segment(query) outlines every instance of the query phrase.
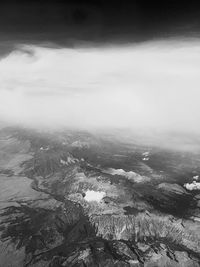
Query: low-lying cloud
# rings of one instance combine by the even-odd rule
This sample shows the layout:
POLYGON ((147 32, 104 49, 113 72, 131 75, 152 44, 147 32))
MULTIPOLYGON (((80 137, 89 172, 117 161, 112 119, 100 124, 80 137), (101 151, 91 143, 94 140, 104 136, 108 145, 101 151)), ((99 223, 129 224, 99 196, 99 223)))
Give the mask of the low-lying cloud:
POLYGON ((51 48, 36 46, 21 46, 5 57, 0 60, 0 119, 31 126, 58 127, 66 126, 79 128, 133 128, 138 127, 164 129, 162 130, 200 131, 200 106, 199 102, 200 96, 200 77, 199 73, 200 65, 200 50, 199 41, 152 42, 141 45, 89 48, 51 48))
POLYGON ((142 176, 132 171, 126 171, 122 169, 119 169, 110 168, 103 170, 103 173, 106 173, 112 175, 116 175, 123 176, 132 181, 137 183, 148 182, 150 181, 150 178, 145 176, 142 176))
POLYGON ((191 182, 193 183, 188 183, 184 184, 184 186, 187 190, 191 191, 196 190, 200 190, 200 183, 199 183, 195 181, 191 182))

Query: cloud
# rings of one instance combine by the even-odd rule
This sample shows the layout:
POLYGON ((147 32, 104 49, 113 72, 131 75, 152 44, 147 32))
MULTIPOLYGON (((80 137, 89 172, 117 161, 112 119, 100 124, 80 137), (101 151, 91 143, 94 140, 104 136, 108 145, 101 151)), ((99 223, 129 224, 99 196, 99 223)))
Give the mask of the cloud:
POLYGON ((42 127, 60 127, 64 126, 85 128, 108 127, 129 128, 140 127, 179 130, 189 130, 199 132, 200 108, 199 102, 200 96, 200 78, 199 74, 200 62, 200 52, 199 41, 155 42, 137 45, 90 48, 79 48, 75 49, 33 46, 20 46, 6 57, 0 59, 0 118, 12 122, 21 123, 26 125, 42 127))
POLYGON ((195 181, 191 182, 193 183, 188 183, 184 184, 184 186, 186 189, 191 191, 196 190, 200 190, 200 183, 199 183, 195 181))
POLYGON ((128 179, 133 181, 137 183, 150 181, 150 178, 146 177, 147 176, 142 176, 132 171, 129 171, 127 172, 122 169, 118 169, 108 168, 110 169, 103 170, 103 172, 111 175, 117 175, 126 177, 128 179))

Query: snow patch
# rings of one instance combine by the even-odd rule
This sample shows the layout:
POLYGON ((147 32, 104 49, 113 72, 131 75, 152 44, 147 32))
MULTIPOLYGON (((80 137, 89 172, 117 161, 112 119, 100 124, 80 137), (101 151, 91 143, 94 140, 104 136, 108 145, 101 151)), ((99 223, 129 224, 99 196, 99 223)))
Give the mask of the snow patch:
POLYGON ((49 147, 43 148, 45 147, 40 147, 40 150, 44 151, 48 151, 49 149, 49 147))
POLYGON ((195 175, 194 177, 193 175, 193 179, 197 181, 199 179, 199 175, 195 175))
POLYGON ((145 151, 147 152, 142 153, 143 158, 141 159, 144 161, 148 161, 149 159, 150 152, 149 151, 145 151))
POLYGON ((62 159, 60 159, 60 163, 63 165, 69 166, 68 165, 79 161, 77 160, 79 159, 75 159, 71 157, 67 157, 67 160, 66 161, 62 159))
POLYGON ((88 190, 89 191, 85 192, 85 197, 84 197, 86 201, 91 202, 91 201, 95 201, 99 203, 106 195, 106 193, 102 191, 98 191, 88 190))

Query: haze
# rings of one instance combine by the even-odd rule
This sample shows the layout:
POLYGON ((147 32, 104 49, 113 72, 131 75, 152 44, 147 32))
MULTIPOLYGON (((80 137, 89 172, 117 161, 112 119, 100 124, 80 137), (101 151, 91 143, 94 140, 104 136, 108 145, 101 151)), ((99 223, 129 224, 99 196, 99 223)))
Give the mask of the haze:
POLYGON ((73 49, 65 48, 46 47, 31 45, 18 45, 14 51, 0 60, 0 119, 8 122, 21 124, 34 127, 49 127, 55 128, 64 126, 89 129, 100 128, 131 128, 142 127, 146 129, 157 129, 165 131, 171 130, 175 131, 200 132, 200 74, 200 43, 195 40, 184 41, 172 40, 170 41, 163 41, 147 42, 143 44, 125 46, 93 47, 79 47, 73 49))

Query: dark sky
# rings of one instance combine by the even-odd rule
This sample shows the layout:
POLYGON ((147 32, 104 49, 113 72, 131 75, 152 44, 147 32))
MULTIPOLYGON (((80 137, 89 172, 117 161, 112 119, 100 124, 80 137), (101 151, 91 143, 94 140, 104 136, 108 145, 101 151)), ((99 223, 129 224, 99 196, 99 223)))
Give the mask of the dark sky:
POLYGON ((154 1, 134 0, 130 1, 122 0, 96 0, 86 1, 82 0, 64 1, 11 1, 7 0, 0 3, 0 35, 1 41, 5 40, 9 41, 14 40, 20 41, 51 42, 65 46, 73 45, 75 40, 81 40, 100 43, 119 42, 138 42, 158 38, 164 38, 172 36, 184 37, 193 36, 198 36, 200 27, 200 8, 196 1, 185 1, 167 0, 154 1))

